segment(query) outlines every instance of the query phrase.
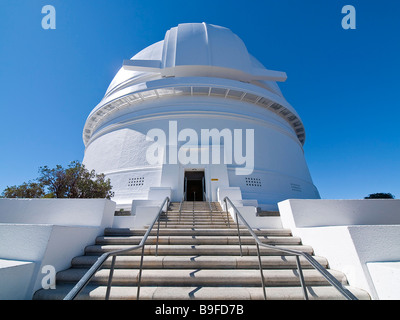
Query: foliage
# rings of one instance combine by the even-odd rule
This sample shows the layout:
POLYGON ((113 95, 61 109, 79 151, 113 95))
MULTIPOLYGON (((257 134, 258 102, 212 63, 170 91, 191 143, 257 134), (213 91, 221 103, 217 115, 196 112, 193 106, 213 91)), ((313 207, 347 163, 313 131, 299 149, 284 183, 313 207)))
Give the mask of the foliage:
POLYGON ((393 199, 396 197, 390 193, 373 193, 363 199, 393 199))
POLYGON ((6 198, 40 198, 45 196, 45 192, 43 186, 39 183, 29 181, 28 183, 24 182, 22 185, 18 186, 10 186, 12 187, 7 186, 7 187, 3 192, 2 196, 6 198))
POLYGON ((78 161, 73 161, 65 168, 58 164, 55 168, 51 168, 44 166, 39 168, 39 176, 36 182, 25 183, 20 186, 7 187, 3 192, 3 196, 7 198, 105 198, 109 199, 114 195, 111 191, 112 187, 109 179, 106 180, 104 174, 96 174, 94 170, 88 171, 83 164, 78 161))

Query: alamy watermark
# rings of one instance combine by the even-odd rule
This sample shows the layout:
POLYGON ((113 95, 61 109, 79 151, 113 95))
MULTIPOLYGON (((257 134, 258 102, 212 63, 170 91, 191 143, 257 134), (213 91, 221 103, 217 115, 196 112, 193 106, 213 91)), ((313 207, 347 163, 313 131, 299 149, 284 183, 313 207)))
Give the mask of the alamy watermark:
POLYGON ((221 130, 215 128, 211 129, 200 129, 200 137, 195 129, 187 128, 183 129, 178 132, 178 125, 177 121, 169 121, 168 132, 158 128, 151 129, 147 133, 146 140, 155 142, 146 149, 146 160, 150 165, 171 164, 195 165, 202 164, 234 164, 240 166, 235 169, 237 175, 248 175, 252 173, 254 169, 254 129, 230 129, 226 128, 221 130), (181 142, 187 142, 179 146, 179 149, 177 144, 181 142), (166 153, 168 145, 168 156, 166 153), (223 144, 220 143, 223 138, 223 144))
POLYGON ((342 14, 346 14, 342 19, 342 28, 346 30, 351 29, 356 29, 356 10, 354 6, 350 5, 344 5, 342 9, 342 14))
MULTIPOLYGON (((346 30, 351 29, 356 29, 356 8, 352 5, 343 5, 341 12, 346 15, 343 17, 341 22, 342 28, 346 30)), ((52 30, 56 29, 56 10, 54 6, 50 5, 46 5, 42 7, 41 13, 46 15, 42 19, 41 24, 43 29, 47 30, 52 29, 52 30)))
POLYGON ((55 30, 56 28, 56 10, 54 6, 50 5, 45 5, 44 7, 43 5, 41 12, 46 15, 42 18, 41 25, 43 29, 48 30, 50 29, 55 30))
POLYGON ((42 267, 41 273, 46 275, 42 278, 41 284, 43 289, 47 290, 48 289, 56 289, 56 270, 54 266, 50 265, 46 265, 42 267))

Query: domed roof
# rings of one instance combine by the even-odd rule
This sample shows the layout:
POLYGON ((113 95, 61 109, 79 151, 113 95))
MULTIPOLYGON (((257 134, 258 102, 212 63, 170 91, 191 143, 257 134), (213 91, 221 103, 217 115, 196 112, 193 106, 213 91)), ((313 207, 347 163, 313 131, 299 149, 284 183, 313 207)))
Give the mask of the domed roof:
POLYGON ((163 56, 163 62, 162 66, 165 68, 170 67, 194 65, 220 67, 240 70, 244 72, 251 73, 252 65, 250 57, 246 47, 242 40, 229 29, 222 27, 204 23, 188 23, 180 24, 166 32, 164 41, 163 56))
POLYGON ((242 40, 228 28, 204 23, 184 23, 167 31, 164 39, 144 49, 129 60, 125 60, 123 68, 119 71, 109 87, 106 96, 115 88, 127 80, 140 76, 144 73, 155 73, 162 77, 183 77, 194 76, 224 78, 246 82, 258 82, 254 84, 267 88, 280 96, 281 92, 274 81, 286 81, 286 73, 268 70, 248 52, 246 47, 242 40))
POLYGON ((142 50, 129 60, 124 60, 123 65, 112 81, 105 95, 98 105, 91 112, 85 124, 83 139, 86 145, 99 127, 109 119, 117 115, 121 111, 149 99, 163 99, 164 97, 186 95, 204 95, 226 99, 232 99, 255 104, 276 114, 288 122, 302 145, 305 139, 304 127, 300 118, 294 109, 283 96, 276 82, 286 80, 286 73, 267 69, 255 58, 248 51, 242 40, 229 29, 222 27, 204 23, 185 23, 174 27, 167 31, 164 40, 155 43, 142 50))

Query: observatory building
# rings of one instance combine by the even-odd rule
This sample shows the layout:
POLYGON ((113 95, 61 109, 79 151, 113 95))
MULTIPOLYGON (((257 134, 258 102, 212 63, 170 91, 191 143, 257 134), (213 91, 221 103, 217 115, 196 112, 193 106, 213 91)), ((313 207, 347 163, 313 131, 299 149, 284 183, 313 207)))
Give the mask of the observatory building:
POLYGON ((285 72, 269 70, 250 54, 242 40, 227 28, 203 23, 187 23, 168 30, 163 40, 151 45, 124 62, 101 101, 88 116, 83 133, 85 148, 83 164, 110 179, 114 194, 113 201, 106 199, 0 199, 0 278, 5 279, 0 287, 0 298, 37 299, 236 299, 399 299, 400 259, 400 233, 399 200, 322 200, 312 180, 304 155, 305 130, 299 115, 284 97, 277 84, 286 80, 285 72), (55 282, 49 283, 48 270, 55 282), (154 237, 148 242, 152 230, 154 237))
POLYGON ((304 155, 305 130, 301 119, 295 110, 285 99, 277 84, 287 79, 284 72, 269 70, 249 53, 243 41, 229 29, 205 23, 181 24, 167 31, 164 39, 147 47, 128 60, 124 60, 122 67, 112 81, 104 97, 88 116, 83 133, 85 152, 83 163, 88 168, 104 174, 110 179, 115 194, 113 200, 120 206, 131 204, 133 200, 151 200, 160 192, 167 191, 172 201, 191 200, 219 201, 220 193, 236 194, 236 198, 265 210, 276 210, 278 202, 290 198, 319 199, 319 194, 312 181, 304 155))

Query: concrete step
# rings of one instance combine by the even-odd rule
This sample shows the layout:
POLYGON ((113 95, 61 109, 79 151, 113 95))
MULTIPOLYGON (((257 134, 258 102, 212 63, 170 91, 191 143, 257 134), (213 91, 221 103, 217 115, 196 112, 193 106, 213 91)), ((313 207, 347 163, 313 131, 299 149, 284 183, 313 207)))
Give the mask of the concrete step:
MULTIPOLYGON (((213 229, 179 228, 170 229, 164 228, 159 230, 159 234, 165 236, 237 236, 237 230, 225 229, 213 229)), ((105 236, 142 236, 146 233, 147 229, 139 229, 117 228, 106 228, 104 232, 105 236)), ((286 237, 292 235, 291 230, 287 229, 255 229, 254 231, 257 236, 282 236, 286 237)), ((240 234, 244 236, 251 234, 247 229, 240 230, 240 234)), ((158 230, 153 229, 150 233, 150 235, 156 235, 158 230)))
MULTIPOLYGON (((143 268, 150 269, 210 269, 259 269, 258 257, 254 256, 200 256, 196 257, 190 256, 145 256, 143 262, 143 268)), ((261 259, 263 268, 272 269, 281 269, 283 268, 292 269, 296 268, 296 258, 293 256, 262 256, 261 259)), ((141 257, 139 256, 118 256, 116 259, 115 268, 121 268, 126 269, 135 268, 139 268, 141 257)), ((80 256, 72 259, 72 268, 90 268, 97 260, 99 256, 80 256)), ((327 268, 328 264, 326 259, 322 257, 314 257, 323 267, 327 268)), ((300 261, 303 268, 312 268, 308 261, 301 257, 300 261)), ((111 266, 111 258, 108 258, 104 266, 106 268, 111 266)))
MULTIPOLYGON (((166 287, 153 286, 151 287, 141 287, 140 292, 140 300, 186 300, 190 299, 199 300, 264 300, 262 289, 257 287, 198 287, 194 286, 180 287, 166 287)), ((267 295, 267 300, 303 300, 303 295, 301 287, 268 287, 266 291, 267 295)), ((344 298, 333 287, 317 286, 306 286, 310 300, 343 300, 344 298)), ((55 290, 40 290, 35 293, 34 300, 61 300, 73 288, 73 284, 64 283, 66 284, 58 284, 55 290)), ((113 286, 111 290, 110 300, 135 300, 137 296, 137 287, 133 286, 113 286)), ((77 300, 104 300, 106 290, 106 286, 89 284, 78 297, 77 300)), ((369 296, 365 291, 346 286, 359 300, 370 300, 369 296)))
POLYGON ((189 226, 192 227, 193 225, 198 226, 214 226, 219 225, 225 228, 225 226, 229 225, 229 226, 233 225, 237 226, 236 225, 233 221, 228 221, 220 219, 216 220, 212 220, 208 219, 207 220, 203 219, 167 219, 169 220, 163 219, 165 220, 160 220, 160 226, 167 227, 169 224, 174 225, 181 225, 183 229, 184 228, 189 226))
MULTIPOLYGON (((158 255, 218 255, 222 256, 231 255, 239 256, 240 252, 239 245, 217 245, 219 246, 211 245, 158 245, 158 255)), ((109 251, 129 249, 130 245, 90 245, 85 248, 85 254, 90 255, 99 255, 109 251)), ((313 253, 312 247, 303 245, 281 245, 278 247, 301 251, 311 254, 313 253)), ((244 256, 249 255, 256 255, 257 253, 256 245, 242 245, 242 253, 244 256)), ((283 255, 280 251, 269 248, 260 247, 260 251, 261 255, 283 255)), ((156 245, 146 245, 144 251, 146 255, 155 255, 156 245)), ((141 249, 124 253, 124 255, 136 255, 141 254, 141 249)))
MULTIPOLYGON (((255 241, 244 226, 239 227, 242 245, 242 257, 240 251, 237 226, 229 216, 230 227, 228 226, 226 213, 222 211, 218 203, 212 203, 213 208, 220 211, 211 213, 207 202, 185 202, 179 211, 180 203, 172 203, 167 215, 161 217, 159 235, 158 256, 155 256, 156 246, 157 224, 150 234, 144 248, 143 270, 140 299, 216 299, 220 300, 237 299, 264 299, 261 283, 261 276, 255 241)), ((301 239, 293 236, 289 229, 261 229, 254 231, 261 241, 272 246, 271 248, 260 247, 261 254, 262 272, 267 288, 267 299, 303 299, 295 256, 280 252, 278 248, 302 251, 312 255, 313 251, 312 247, 301 244, 301 239)), ((123 250, 139 244, 148 229, 106 228, 103 236, 96 238, 96 244, 85 247, 85 255, 76 257, 71 262, 71 268, 57 273, 57 284, 55 290, 40 290, 35 293, 34 299, 62 299, 82 277, 103 253, 118 250, 123 250)), ((138 277, 142 248, 119 255, 116 259, 111 295, 111 299, 136 299, 138 277)), ((302 256, 300 260, 310 299, 344 299, 302 256)), ((110 257, 77 299, 104 299, 111 265, 110 257)), ((343 284, 347 284, 347 279, 343 273, 333 270, 328 271, 343 284)), ((366 292, 348 287, 360 299, 370 299, 366 292)), ((328 268, 328 261, 322 257, 314 257, 324 268, 328 268)))
POLYGON ((197 212, 209 213, 218 214, 226 214, 226 211, 213 208, 212 208, 211 212, 209 208, 210 207, 201 207, 196 208, 188 207, 183 207, 179 209, 179 207, 172 207, 174 208, 169 207, 168 209, 168 213, 171 212, 177 213, 182 212, 190 213, 197 212))
MULTIPOLYGON (((158 241, 159 244, 166 244, 173 245, 180 244, 201 245, 205 244, 222 245, 239 244, 239 236, 159 236, 158 241)), ((96 238, 96 244, 100 245, 113 244, 125 244, 132 245, 139 244, 143 237, 141 236, 122 236, 118 237, 106 236, 102 236, 96 238)), ((294 244, 301 244, 301 239, 298 237, 277 237, 272 236, 268 237, 259 238, 263 243, 279 245, 294 244)), ((255 244, 254 238, 249 236, 241 236, 241 243, 251 245, 255 244)), ((146 245, 157 243, 157 236, 149 236, 146 242, 146 245)))
MULTIPOLYGON (((160 229, 161 227, 174 228, 188 228, 207 229, 219 229, 223 228, 232 229, 237 229, 237 228, 236 224, 232 223, 228 224, 229 223, 223 224, 191 224, 193 225, 188 224, 168 223, 166 226, 165 223, 161 224, 160 225, 160 229)), ((240 229, 245 229, 247 228, 243 226, 239 226, 240 229)))
MULTIPOLYGON (((168 223, 168 224, 160 225, 160 229, 163 228, 180 228, 184 227, 188 228, 205 229, 219 229, 223 228, 232 229, 236 228, 236 226, 232 224, 228 225, 229 224, 212 224, 214 225, 206 224, 191 224, 189 223, 183 224, 168 223)), ((157 229, 157 227, 154 228, 157 229)))
MULTIPOLYGON (((228 221, 227 217, 222 215, 214 215, 216 216, 205 215, 201 216, 197 215, 191 215, 193 214, 187 215, 183 215, 176 214, 178 215, 168 215, 168 217, 164 216, 161 216, 160 221, 170 220, 181 221, 189 220, 191 221, 195 220, 196 221, 204 221, 208 222, 213 221, 228 221)), ((233 221, 230 217, 229 221, 232 223, 233 221)))
MULTIPOLYGON (((183 220, 183 218, 180 222, 178 219, 174 220, 167 219, 169 220, 165 221, 160 221, 160 226, 165 226, 166 222, 168 224, 185 227, 185 226, 189 225, 202 226, 214 226, 218 225, 223 226, 228 225, 228 223, 229 222, 223 221, 213 221, 212 224, 210 220, 183 220)), ((232 222, 229 223, 230 225, 234 225, 236 226, 237 225, 232 222)))
MULTIPOLYGON (((225 215, 214 215, 206 214, 202 215, 194 214, 183 214, 182 212, 181 216, 178 212, 178 214, 168 214, 168 216, 166 216, 162 215, 160 219, 161 220, 169 219, 182 220, 203 220, 208 221, 212 219, 213 220, 220 220, 227 221, 227 216, 225 215)), ((229 221, 234 221, 231 219, 229 219, 229 221)))
MULTIPOLYGON (((251 269, 245 270, 239 269, 158 269, 142 269, 142 286, 209 286, 213 287, 230 286, 247 286, 245 287, 261 286, 260 271, 251 269)), ((297 270, 287 269, 265 269, 263 272, 264 279, 266 286, 295 286, 300 285, 297 270)), ((139 269, 115 269, 113 277, 112 285, 137 285, 139 269)), ((84 275, 88 269, 84 268, 73 268, 59 272, 56 277, 57 281, 77 283, 84 275)), ((328 281, 323 278, 319 272, 313 269, 303 269, 304 278, 307 285, 328 285, 328 281)), ((91 283, 94 284, 107 285, 109 274, 109 269, 101 269, 93 277, 91 283)), ((330 270, 330 273, 339 281, 343 283, 348 283, 344 274, 335 270, 330 270)))
POLYGON ((172 216, 196 216, 201 216, 206 217, 211 215, 214 216, 218 216, 227 217, 227 216, 226 212, 219 212, 199 211, 194 211, 196 212, 188 211, 184 211, 182 210, 181 212, 177 211, 168 211, 168 214, 164 213, 160 216, 167 216, 165 215, 172 216))

